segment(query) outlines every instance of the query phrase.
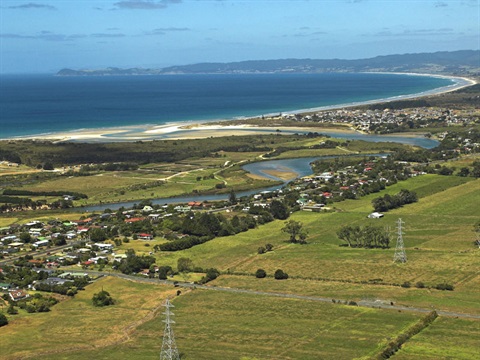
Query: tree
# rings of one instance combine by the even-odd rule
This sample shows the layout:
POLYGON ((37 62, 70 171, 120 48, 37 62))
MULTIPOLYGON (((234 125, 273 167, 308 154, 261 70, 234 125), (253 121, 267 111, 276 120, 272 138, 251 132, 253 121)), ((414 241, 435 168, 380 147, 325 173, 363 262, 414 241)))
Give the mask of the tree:
POLYGON ((229 202, 232 206, 233 205, 237 204, 237 200, 236 195, 234 191, 235 190, 231 190, 229 196, 229 202))
POLYGON ((281 231, 286 233, 290 235, 290 242, 295 243, 299 242, 301 243, 305 243, 305 241, 308 235, 307 231, 303 228, 303 224, 300 222, 294 220, 290 220, 285 223, 285 224, 281 231), (299 239, 296 239, 298 235, 299 239))
POLYGON ((270 206, 270 211, 273 217, 277 219, 284 220, 288 218, 289 216, 289 212, 287 206, 282 202, 278 200, 273 200, 270 206))
POLYGON ((112 305, 116 302, 114 300, 107 291, 103 290, 98 293, 95 293, 92 298, 92 302, 94 306, 99 307, 100 307, 112 305))
POLYGON ((180 272, 189 272, 193 270, 193 262, 191 259, 187 258, 179 258, 177 262, 177 270, 180 272))
POLYGON ((91 241, 96 242, 101 242, 107 239, 107 238, 106 234, 104 230, 100 228, 91 228, 89 231, 90 239, 91 241))
POLYGON ((459 176, 464 177, 468 177, 470 173, 470 171, 468 167, 464 167, 462 168, 461 168, 458 174, 459 176))
POLYGON ((25 243, 29 243, 31 240, 31 235, 27 232, 22 232, 20 235, 20 240, 21 240, 25 243))
POLYGON ((6 316, 2 313, 0 313, 0 327, 4 326, 8 324, 8 320, 6 316))
POLYGON ((46 170, 54 170, 53 164, 49 162, 47 162, 43 165, 43 169, 46 170))
POLYGON ((288 279, 288 274, 282 270, 281 269, 277 269, 274 274, 274 278, 278 280, 287 279, 288 279))
POLYGON ((266 271, 262 269, 258 269, 255 274, 256 278, 265 278, 267 276, 266 271))

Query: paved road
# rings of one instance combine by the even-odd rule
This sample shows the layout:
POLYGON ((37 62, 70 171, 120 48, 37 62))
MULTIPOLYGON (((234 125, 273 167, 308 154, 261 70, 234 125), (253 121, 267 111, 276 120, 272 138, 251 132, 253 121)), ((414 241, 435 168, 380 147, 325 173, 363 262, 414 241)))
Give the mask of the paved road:
MULTIPOLYGON (((175 284, 173 281, 138 277, 119 273, 114 273, 85 270, 81 271, 91 275, 100 276, 112 276, 133 281, 158 284, 173 285, 183 288, 199 289, 223 292, 240 293, 265 296, 287 298, 320 302, 333 303, 332 298, 327 298, 323 297, 271 292, 234 288, 213 286, 179 282, 175 284)), ((434 309, 421 308, 417 307, 409 307, 387 303, 382 301, 363 300, 356 303, 359 307, 364 307, 382 309, 391 309, 409 312, 428 313, 434 309)), ((467 319, 480 319, 480 315, 475 314, 459 313, 435 309, 438 313, 440 316, 464 318, 467 319)), ((334 303, 341 304, 345 304, 347 300, 340 300, 336 299, 334 303)))

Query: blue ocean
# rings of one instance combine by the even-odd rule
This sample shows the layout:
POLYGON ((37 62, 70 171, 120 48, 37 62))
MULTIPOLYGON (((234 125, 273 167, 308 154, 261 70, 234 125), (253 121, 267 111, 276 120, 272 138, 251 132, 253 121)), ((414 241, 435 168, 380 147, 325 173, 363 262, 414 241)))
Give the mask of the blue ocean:
POLYGON ((424 76, 414 76, 399 74, 330 73, 322 74, 180 75, 80 77, 58 77, 51 75, 0 75, 0 138, 50 133, 72 130, 147 124, 159 125, 172 122, 218 120, 245 117, 369 101, 427 92, 437 88, 451 86, 454 82, 450 79, 424 76))

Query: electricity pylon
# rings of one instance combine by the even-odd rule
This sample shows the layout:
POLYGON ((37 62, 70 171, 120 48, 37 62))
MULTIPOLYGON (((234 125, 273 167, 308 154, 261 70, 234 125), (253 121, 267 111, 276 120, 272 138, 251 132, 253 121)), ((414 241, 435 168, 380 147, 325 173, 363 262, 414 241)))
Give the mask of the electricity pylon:
POLYGON ((163 337, 162 347, 160 355, 160 360, 178 360, 180 359, 178 350, 176 345, 173 331, 171 325, 175 323, 171 318, 174 314, 170 309, 175 306, 170 303, 168 297, 163 306, 165 307, 165 312, 163 313, 165 316, 165 320, 162 320, 165 324, 164 336, 163 337))
POLYGON ((407 257, 405 251, 403 239, 402 224, 404 224, 400 217, 397 222, 397 239, 393 262, 396 263, 394 262, 406 263, 407 261, 407 257))

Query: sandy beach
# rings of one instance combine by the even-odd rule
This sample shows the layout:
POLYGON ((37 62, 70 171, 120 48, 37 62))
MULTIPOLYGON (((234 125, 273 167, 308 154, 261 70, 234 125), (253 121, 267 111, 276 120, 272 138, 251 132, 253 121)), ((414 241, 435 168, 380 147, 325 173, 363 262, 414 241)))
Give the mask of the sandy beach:
MULTIPOLYGON (((84 129, 71 131, 18 137, 13 138, 20 140, 48 140, 56 142, 72 141, 77 142, 110 142, 133 141, 164 140, 204 138, 212 137, 238 135, 249 135, 263 133, 275 133, 279 131, 318 132, 326 134, 333 133, 354 133, 353 129, 346 128, 300 127, 277 127, 245 125, 246 124, 232 125, 229 119, 229 124, 222 125, 217 123, 213 125, 210 121, 194 122, 182 122, 159 125, 138 125, 109 128, 84 129)), ((455 79, 455 83, 449 86, 436 89, 426 92, 377 100, 298 110, 283 113, 307 113, 359 106, 369 104, 379 103, 397 100, 410 99, 441 94, 453 91, 476 84, 476 81, 468 78, 425 74, 408 74, 414 76, 442 77, 450 79, 455 79)))

